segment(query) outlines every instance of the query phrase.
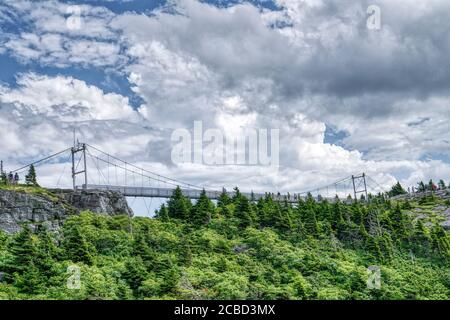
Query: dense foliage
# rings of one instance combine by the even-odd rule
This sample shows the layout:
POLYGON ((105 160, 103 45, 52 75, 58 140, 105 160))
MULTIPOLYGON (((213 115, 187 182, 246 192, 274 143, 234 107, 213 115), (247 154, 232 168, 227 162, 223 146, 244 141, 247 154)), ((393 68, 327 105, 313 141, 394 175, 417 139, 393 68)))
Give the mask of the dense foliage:
POLYGON ((450 236, 436 223, 415 219, 404 212, 421 204, 401 201, 393 203, 381 197, 372 197, 369 205, 357 203, 352 204, 315 202, 312 197, 295 205, 273 201, 270 197, 253 202, 242 196, 237 188, 232 199, 224 193, 215 204, 204 195, 193 204, 176 188, 171 199, 157 211, 156 218, 117 216, 111 217, 85 212, 67 219, 59 232, 51 233, 40 227, 33 230, 25 226, 21 232, 12 237, 0 232, 0 269, 3 279, 0 283, 0 298, 5 299, 450 299, 450 236), (379 266, 381 270, 381 289, 369 289, 366 283, 368 266, 379 266), (80 271, 80 287, 70 285, 76 270, 80 271))

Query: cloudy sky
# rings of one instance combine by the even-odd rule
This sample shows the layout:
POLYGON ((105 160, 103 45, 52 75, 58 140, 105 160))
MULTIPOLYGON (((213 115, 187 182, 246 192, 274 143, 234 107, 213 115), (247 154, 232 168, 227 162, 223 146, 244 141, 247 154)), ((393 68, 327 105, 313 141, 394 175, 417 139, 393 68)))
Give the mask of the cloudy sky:
MULTIPOLYGON (((0 7, 0 156, 8 170, 70 146, 74 128, 79 139, 147 169, 191 183, 211 188, 240 186, 242 190, 298 192, 326 184, 355 173, 365 172, 386 188, 399 180, 407 186, 415 185, 417 181, 443 178, 450 183, 450 2, 446 0, 431 0, 421 3, 411 0, 334 1, 316 0, 264 0, 258 1, 134 0, 47 1, 1 0, 0 7), (195 121, 203 121, 204 128, 218 128, 226 136, 243 128, 280 129, 280 168, 262 166, 214 166, 188 163, 178 164, 171 162, 171 135, 176 128, 191 130, 195 121), (377 30, 367 26, 370 5, 378 6, 381 14, 381 28, 377 30)), ((71 186, 67 158, 37 168, 41 183, 50 186, 71 186)))

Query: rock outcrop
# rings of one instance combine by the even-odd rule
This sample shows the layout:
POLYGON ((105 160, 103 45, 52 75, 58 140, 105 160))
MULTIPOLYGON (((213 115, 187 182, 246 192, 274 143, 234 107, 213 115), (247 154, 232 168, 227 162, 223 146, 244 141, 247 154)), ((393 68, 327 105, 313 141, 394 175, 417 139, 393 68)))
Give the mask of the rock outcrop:
POLYGON ((110 191, 84 190, 76 190, 78 191, 57 189, 51 191, 57 196, 79 210, 88 210, 100 214, 115 215, 119 215, 123 214, 132 216, 133 213, 127 202, 125 197, 121 194, 116 192, 110 191))
POLYGON ((21 190, 12 190, 0 189, 0 230, 9 233, 14 233, 21 230, 21 225, 27 223, 34 227, 38 225, 44 225, 50 230, 57 230, 61 225, 65 219, 84 210, 89 210, 98 214, 115 215, 121 214, 132 215, 132 211, 129 207, 125 198, 121 194, 113 192, 73 190, 51 190, 51 192, 40 193, 28 192, 21 190))

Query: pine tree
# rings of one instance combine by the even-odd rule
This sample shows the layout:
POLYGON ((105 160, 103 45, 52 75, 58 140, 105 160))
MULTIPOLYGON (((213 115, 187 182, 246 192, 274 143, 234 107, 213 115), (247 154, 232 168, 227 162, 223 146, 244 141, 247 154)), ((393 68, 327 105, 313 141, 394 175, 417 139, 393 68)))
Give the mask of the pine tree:
POLYGON ((177 269, 173 266, 164 271, 163 274, 163 281, 161 287, 161 294, 165 294, 176 293, 176 290, 178 286, 178 283, 180 279, 180 275, 177 269))
POLYGON ((334 230, 338 231, 345 223, 345 221, 343 217, 343 211, 342 204, 338 198, 333 205, 332 210, 332 217, 331 222, 332 220, 332 226, 334 230))
POLYGON ((184 236, 182 240, 183 240, 183 245, 179 260, 181 264, 187 266, 191 266, 192 262, 192 248, 191 250, 192 243, 191 239, 188 237, 184 236))
POLYGON ((287 230, 291 229, 291 222, 288 209, 286 206, 281 207, 281 206, 278 202, 275 207, 275 211, 273 217, 274 217, 273 226, 281 230, 287 230))
POLYGON ((24 272, 28 265, 32 263, 36 255, 36 249, 35 242, 32 236, 32 231, 28 226, 24 226, 20 232, 15 235, 11 244, 7 250, 12 254, 12 259, 11 263, 7 265, 6 269, 9 275, 12 276, 12 274, 16 272, 20 274, 24 272))
POLYGON ((431 237, 433 250, 439 254, 441 256, 450 261, 450 238, 442 226, 435 224, 432 229, 431 232, 431 237))
POLYGON ((190 202, 188 199, 184 197, 181 190, 179 186, 177 186, 168 202, 168 214, 170 218, 185 219, 187 219, 189 215, 190 206, 190 202))
POLYGON ((1 172, 0 175, 0 185, 6 185, 7 183, 7 176, 5 172, 1 172))
POLYGON ((93 263, 96 252, 95 247, 86 240, 85 237, 81 231, 79 226, 72 226, 64 230, 63 250, 65 257, 73 262, 82 262, 90 266, 93 263))
POLYGON ((232 202, 226 191, 227 190, 223 190, 218 199, 217 204, 218 207, 224 207, 228 205, 232 202))
POLYGON ((246 197, 240 195, 240 199, 237 205, 236 210, 235 217, 239 219, 240 221, 239 223, 240 227, 244 228, 249 226, 252 225, 253 221, 252 217, 253 215, 252 208, 249 201, 246 197))
POLYGON ((234 190, 234 194, 232 198, 232 202, 237 205, 239 204, 240 200, 242 197, 242 195, 238 187, 236 187, 232 190, 234 190))
POLYGON ((304 228, 307 233, 307 234, 312 235, 314 236, 318 234, 318 228, 316 216, 315 212, 312 207, 308 207, 305 212, 305 215, 303 221, 304 228))
POLYGON ((444 180, 441 179, 438 184, 439 188, 439 189, 444 190, 448 187, 446 185, 444 181, 444 180))
POLYGON ((191 219, 192 223, 199 226, 199 225, 203 225, 208 224, 214 211, 214 205, 210 199, 206 196, 206 191, 203 189, 198 200, 194 206, 192 207, 191 214, 191 219))
POLYGON ((394 229, 393 230, 397 235, 399 238, 404 239, 407 237, 407 218, 406 216, 401 209, 400 204, 401 203, 397 203, 395 210, 391 211, 390 218, 392 225, 394 229))
POLYGON ((38 227, 38 233, 37 231, 38 240, 36 248, 36 255, 35 264, 38 269, 48 278, 56 274, 53 269, 52 268, 58 255, 58 249, 53 239, 50 234, 46 229, 42 227, 38 227))
POLYGON ((419 253, 426 254, 428 255, 430 250, 431 238, 421 219, 420 218, 415 226, 414 233, 412 238, 412 242, 419 253))
POLYGON ((417 186, 418 192, 424 192, 428 189, 427 188, 423 181, 420 181, 418 184, 418 188, 417 186))
POLYGON ((400 183, 401 182, 397 182, 391 189, 389 192, 389 196, 395 196, 402 195, 407 193, 404 189, 400 183))
POLYGON ((33 261, 32 261, 27 265, 26 265, 23 274, 15 274, 14 279, 14 285, 18 288, 20 292, 28 294, 38 294, 44 291, 45 279, 41 274, 33 261))
POLYGON ((373 256, 377 260, 382 262, 383 260, 383 255, 380 248, 379 241, 378 237, 370 236, 367 239, 366 245, 369 251, 373 256))
POLYGON ((158 209, 155 213, 156 218, 157 218, 163 221, 168 221, 169 219, 169 215, 167 207, 164 205, 166 204, 162 204, 159 210, 158 209))
POLYGON ((30 165, 28 173, 25 177, 25 181, 27 185, 36 186, 38 186, 36 175, 36 173, 34 165, 32 165, 34 164, 30 165))
POLYGON ((132 248, 133 256, 139 256, 142 260, 147 270, 150 270, 154 268, 156 259, 156 254, 150 247, 144 236, 145 232, 141 232, 141 233, 136 234, 133 240, 132 244, 132 248))
POLYGON ((127 282, 132 290, 136 292, 141 285, 143 281, 147 278, 148 273, 144 264, 140 256, 128 259, 125 263, 125 270, 122 274, 122 276, 127 282))

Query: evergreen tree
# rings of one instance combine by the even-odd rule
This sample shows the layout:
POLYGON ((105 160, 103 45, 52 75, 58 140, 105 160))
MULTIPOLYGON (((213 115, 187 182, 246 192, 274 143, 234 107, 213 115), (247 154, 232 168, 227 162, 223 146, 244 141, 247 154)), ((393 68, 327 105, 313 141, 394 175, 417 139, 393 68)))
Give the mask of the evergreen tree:
POLYGON ((7 176, 5 172, 1 172, 0 175, 0 185, 6 185, 7 183, 7 176))
POLYGON ((34 261, 31 261, 28 265, 24 266, 24 272, 21 274, 14 274, 14 285, 18 288, 20 292, 28 294, 38 294, 43 292, 45 287, 45 280, 39 271, 39 270, 35 265, 34 261))
POLYGON ((193 224, 198 225, 203 225, 208 224, 214 211, 214 205, 210 199, 206 196, 206 191, 204 190, 203 189, 198 200, 194 206, 192 207, 191 214, 191 220, 193 224))
POLYGON ((170 218, 185 219, 187 219, 189 214, 190 206, 190 201, 184 197, 181 190, 179 186, 177 186, 168 202, 168 214, 170 218))
POLYGON ((220 207, 225 207, 231 203, 232 202, 225 189, 223 189, 222 192, 219 197, 217 202, 217 206, 220 207))
POLYGON ((252 220, 253 215, 252 208, 249 201, 246 197, 240 195, 240 199, 237 205, 236 210, 235 217, 239 219, 239 223, 240 227, 244 228, 250 226, 253 222, 253 218, 252 220))
POLYGON ((448 187, 446 185, 444 181, 444 180, 441 179, 438 184, 439 189, 444 190, 448 187))
POLYGON ((36 174, 35 168, 33 164, 31 166, 30 164, 29 170, 26 176, 25 177, 25 181, 27 185, 36 186, 38 186, 36 174))
POLYGON ((342 204, 338 198, 337 198, 332 208, 332 220, 331 218, 333 230, 338 231, 338 232, 343 231, 345 223, 343 212, 342 204))
POLYGON ((241 193, 238 187, 236 187, 232 190, 234 190, 234 194, 232 198, 233 204, 234 202, 237 206, 239 204, 240 200, 242 197, 241 193))
POLYGON ((383 255, 380 248, 379 241, 378 237, 373 236, 369 236, 367 239, 366 245, 369 251, 375 259, 382 262, 383 260, 383 255))
POLYGON ((177 269, 173 266, 164 271, 163 274, 163 281, 161 287, 161 294, 167 294, 176 293, 176 290, 178 286, 178 283, 180 279, 180 275, 177 269))
POLYGON ((141 257, 138 256, 133 258, 129 259, 125 262, 124 273, 123 271, 122 276, 127 282, 132 290, 136 292, 141 285, 143 281, 147 278, 148 273, 144 264, 141 257))
POLYGON ((390 219, 393 227, 393 231, 396 233, 399 238, 404 239, 407 237, 407 224, 408 220, 406 216, 401 209, 400 204, 401 203, 397 203, 395 210, 391 210, 390 219))
POLYGON ((93 262, 96 254, 96 249, 92 244, 87 241, 81 230, 79 226, 71 226, 64 229, 63 251, 66 259, 71 260, 73 262, 82 262, 90 266, 93 262))
POLYGON ((37 231, 38 240, 36 248, 36 255, 35 264, 38 269, 48 278, 56 274, 54 270, 53 271, 53 266, 58 255, 58 249, 51 235, 46 229, 42 227, 38 227, 38 233, 37 231))
POLYGON ((400 183, 401 182, 397 182, 391 189, 389 192, 389 196, 396 196, 400 195, 407 194, 407 193, 400 183))
POLYGON ((314 236, 318 234, 318 228, 316 216, 315 212, 312 207, 308 207, 305 212, 305 217, 304 215, 303 222, 304 228, 307 233, 307 234, 312 235, 314 236))
POLYGON ((416 224, 414 230, 414 232, 412 238, 412 242, 419 253, 424 254, 429 254, 431 239, 431 238, 421 219, 419 219, 416 224))
POLYGON ((182 251, 181 252, 180 259, 180 263, 186 266, 191 266, 192 262, 192 252, 191 245, 192 247, 192 242, 190 238, 184 238, 182 251))
POLYGON ((281 206, 278 202, 275 207, 275 211, 273 217, 274 217, 273 226, 281 230, 288 230, 292 227, 290 218, 289 209, 285 206, 281 207, 281 206))
POLYGON ((156 218, 157 218, 163 221, 168 221, 169 219, 169 215, 167 207, 166 208, 165 204, 162 204, 159 210, 156 210, 155 214, 156 218))
POLYGON ((440 225, 436 224, 432 227, 431 233, 431 237, 433 249, 436 252, 444 258, 450 262, 450 238, 447 234, 445 230, 440 225))
POLYGON ((12 256, 12 261, 7 265, 6 269, 9 274, 9 279, 11 279, 12 274, 18 272, 16 273, 22 274, 27 267, 32 263, 36 255, 36 249, 35 242, 32 236, 32 232, 30 228, 25 225, 20 232, 15 235, 8 249, 12 256))
POLYGON ((148 270, 152 270, 155 265, 156 256, 155 252, 151 249, 144 236, 143 233, 138 233, 134 238, 133 240, 132 247, 133 256, 139 256, 147 269, 148 270))
POLYGON ((428 189, 427 188, 423 181, 420 181, 418 184, 417 190, 419 191, 417 192, 424 192, 428 189))

